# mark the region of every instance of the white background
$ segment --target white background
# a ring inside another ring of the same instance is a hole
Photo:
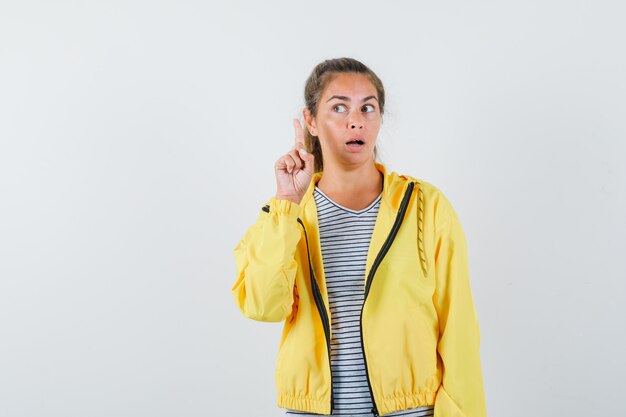
[[[261,205],[275,193],[274,162],[293,145],[292,117],[300,115],[304,82],[315,64],[324,59],[350,55],[371,67],[385,83],[388,101],[378,145],[387,168],[432,182],[448,196],[463,223],[469,247],[472,288],[481,326],[481,354],[489,416],[623,416],[625,360],[626,111],[625,6],[619,1],[543,1],[306,2],[108,1],[1,1],[0,17],[0,416],[280,416],[274,389],[274,364],[282,324],[249,321],[236,309],[230,290],[236,277],[232,249],[258,215]]]

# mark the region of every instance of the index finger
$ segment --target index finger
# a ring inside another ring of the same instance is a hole
[[[295,130],[295,144],[299,144],[303,147],[305,147],[304,138],[304,134],[302,126],[300,122],[297,118],[293,118],[293,122]]]

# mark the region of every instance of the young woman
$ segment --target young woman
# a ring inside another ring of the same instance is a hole
[[[259,216],[234,249],[237,277],[232,292],[237,306],[246,317],[259,321],[284,322],[275,371],[278,406],[295,415],[486,417],[479,349],[479,327],[470,287],[466,242],[458,216],[442,191],[425,181],[390,171],[377,160],[376,141],[384,111],[385,94],[381,80],[368,67],[352,58],[329,59],[316,66],[305,84],[304,129],[295,118],[295,142],[291,150],[275,162],[277,193],[260,209]]]

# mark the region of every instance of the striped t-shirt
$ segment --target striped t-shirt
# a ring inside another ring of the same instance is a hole
[[[332,387],[335,407],[332,411],[332,416],[348,416],[371,417],[373,405],[365,371],[360,331],[360,315],[364,299],[366,258],[382,195],[378,196],[368,207],[357,211],[342,206],[334,202],[315,185],[314,194],[317,210],[323,263],[332,321],[331,360]],[[433,415],[433,406],[423,406],[384,415],[393,416],[420,417]],[[312,416],[320,415],[285,408],[287,415]]]

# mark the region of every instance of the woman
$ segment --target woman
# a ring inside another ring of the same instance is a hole
[[[237,278],[232,290],[236,304],[245,316],[258,321],[284,322],[275,373],[279,407],[285,408],[287,414],[310,415],[484,417],[486,413],[479,353],[479,328],[470,288],[465,237],[455,210],[440,190],[426,181],[388,171],[384,164],[376,161],[376,141],[384,111],[385,95],[382,82],[367,66],[351,58],[326,60],[316,66],[305,84],[304,130],[296,118],[294,147],[274,163],[278,191],[262,208],[257,219],[234,249]]]

